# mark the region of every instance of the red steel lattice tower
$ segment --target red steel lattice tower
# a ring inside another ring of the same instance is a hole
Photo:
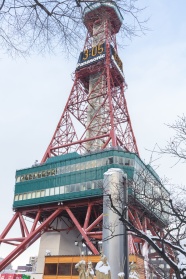
[[[76,70],[74,83],[69,97],[64,110],[51,141],[41,162],[45,162],[48,157],[55,156],[75,151],[81,153],[103,149],[109,146],[116,147],[122,147],[122,149],[139,154],[135,137],[133,132],[130,118],[124,93],[126,86],[122,63],[117,52],[116,35],[120,28],[122,23],[122,16],[114,3],[103,3],[101,4],[97,3],[85,9],[84,14],[84,23],[88,30],[88,32],[83,51],[80,55]]]
[[[68,99],[51,141],[44,155],[41,163],[45,163],[48,158],[76,151],[80,154],[87,152],[103,150],[108,147],[116,147],[129,152],[139,154],[131,123],[124,92],[125,92],[126,86],[122,63],[118,55],[116,40],[116,34],[118,33],[122,23],[122,16],[119,10],[113,1],[109,2],[98,2],[88,6],[84,12],[84,23],[88,31],[83,50],[80,55],[76,69],[74,82]],[[91,239],[102,240],[102,196],[95,199],[87,199],[56,204],[33,206],[17,209],[14,216],[0,236],[0,243],[7,243],[15,246],[15,248],[0,264],[0,271],[11,262],[44,233],[54,231],[51,225],[54,220],[58,217],[68,217],[72,222],[72,227],[68,227],[67,231],[72,230],[75,226],[83,238],[87,246],[94,254],[98,254],[98,250]],[[129,219],[137,228],[144,231],[149,230],[155,235],[154,228],[157,226],[147,216],[140,220],[140,211],[131,205],[129,209]],[[6,238],[7,235],[11,228],[18,219],[20,223],[21,236],[16,238]],[[144,243],[141,239],[129,237],[130,250],[134,253],[140,253],[140,246]],[[28,228],[24,219],[25,216],[34,220],[31,230]],[[140,244],[134,246],[134,242]]]
[[[126,86],[122,63],[118,55],[116,40],[116,34],[118,33],[122,23],[122,16],[114,2],[98,2],[88,6],[84,12],[84,23],[88,31],[83,50],[80,55],[75,73],[75,77],[71,92],[54,134],[41,162],[44,163],[48,158],[76,151],[81,154],[91,151],[102,150],[108,147],[120,147],[124,150],[135,153],[139,155],[135,137],[133,132],[130,118],[124,93]],[[35,206],[17,209],[14,215],[0,236],[0,243],[9,244],[16,248],[0,263],[0,271],[15,259],[39,238],[45,232],[49,232],[53,231],[52,222],[58,217],[64,215],[71,219],[84,239],[86,244],[94,254],[99,254],[97,248],[92,241],[92,239],[102,239],[101,223],[103,218],[102,209],[102,197],[90,201],[88,199],[62,204]],[[18,220],[20,224],[21,237],[7,237],[7,234]],[[33,224],[29,230],[24,218],[27,217],[33,219]],[[74,224],[71,228],[67,227],[67,231],[73,228]],[[99,226],[100,230],[94,228]]]

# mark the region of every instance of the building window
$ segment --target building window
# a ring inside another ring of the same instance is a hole
[[[71,275],[71,263],[59,263],[58,266],[58,275]]]
[[[87,190],[88,190],[92,189],[92,182],[87,182]]]
[[[50,264],[45,264],[44,275],[56,275],[57,273],[57,263],[52,264],[54,263]]]
[[[98,167],[102,166],[102,162],[99,158],[96,162],[96,166]]]
[[[109,159],[108,157],[107,164],[113,164],[114,162],[114,161],[113,157],[110,157]]]
[[[122,165],[123,165],[123,158],[121,157],[119,157],[119,164]]]
[[[54,195],[54,188],[51,188],[50,191],[50,195]]]
[[[34,192],[32,192],[32,198],[35,198],[36,193]]]
[[[46,189],[45,192],[45,196],[49,196],[49,189]]]
[[[64,194],[64,188],[66,187],[62,186],[60,188],[60,194]]]
[[[81,191],[83,191],[87,190],[88,184],[91,182],[85,182],[81,184]]]
[[[62,174],[62,168],[60,167],[58,168],[57,169],[57,175]]]
[[[40,191],[37,191],[36,194],[36,198],[40,198]]]
[[[41,190],[41,197],[44,197],[45,193],[45,191],[43,190]]]
[[[17,177],[16,178],[16,182],[20,182],[21,181],[21,177],[19,176]]]
[[[80,184],[76,184],[76,192],[79,192],[80,190]]]
[[[55,195],[59,195],[59,187],[55,187]]]
[[[69,186],[70,185],[68,185],[64,187],[65,189],[65,193],[69,193],[69,189],[70,191]]]
[[[125,165],[129,166],[130,164],[130,159],[125,159]]]
[[[73,263],[72,266],[72,275],[74,276],[78,276],[78,271],[76,267],[75,269],[75,265],[77,264]]]

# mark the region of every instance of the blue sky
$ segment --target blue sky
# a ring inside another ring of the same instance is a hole
[[[164,123],[172,123],[178,115],[182,115],[185,111],[186,97],[186,19],[185,15],[186,5],[186,0],[175,1],[161,0],[151,1],[140,1],[140,6],[147,5],[145,14],[150,17],[148,24],[149,30],[146,35],[134,38],[132,42],[124,41],[125,48],[119,50],[119,54],[123,62],[126,80],[128,84],[126,96],[133,127],[142,159],[148,163],[151,154],[146,149],[152,150],[157,143],[163,147],[172,134]],[[1,191],[0,200],[2,213],[0,219],[0,231],[2,231],[13,214],[11,209],[13,197],[15,170],[33,165],[36,159],[41,160],[54,131],[72,86],[71,75],[75,68],[77,60],[76,58],[65,59],[62,54],[41,56],[33,55],[25,60],[20,58],[14,60],[2,53],[0,53],[0,94],[1,98],[0,107],[0,126],[1,134],[0,139],[1,153],[0,186]],[[180,164],[173,167],[175,161],[169,158],[161,158],[155,164],[159,166],[157,171],[160,175],[169,177],[173,183],[185,184],[186,179],[185,164]],[[28,255],[33,256],[37,254],[37,244],[16,260],[14,265],[28,263]],[[0,256],[5,256],[8,250],[3,245],[0,249]]]

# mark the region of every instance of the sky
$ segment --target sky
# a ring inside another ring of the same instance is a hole
[[[163,147],[171,136],[171,132],[165,124],[172,123],[185,112],[186,96],[186,0],[177,1],[159,0],[141,0],[139,6],[147,6],[145,13],[150,18],[147,25],[150,30],[144,35],[134,38],[131,42],[124,39],[123,44],[125,48],[119,49],[119,55],[123,62],[125,76],[128,86],[126,93],[127,104],[139,150],[141,159],[148,163],[151,156],[151,152],[156,144]],[[19,57],[13,59],[2,52],[0,54],[0,142],[1,150],[0,187],[1,191],[0,198],[0,232],[4,229],[13,215],[12,207],[15,181],[15,170],[31,166],[37,160],[41,160],[53,134],[64,107],[73,83],[71,79],[78,59],[73,57],[66,59],[64,54],[51,55],[47,54],[43,56],[35,54],[25,59]],[[184,163],[175,164],[174,160],[169,157],[160,157],[156,154],[152,157],[156,159],[154,165],[160,177],[168,177],[172,183],[186,185],[186,173]],[[14,267],[28,263],[29,256],[35,256],[38,252],[38,242],[14,261]],[[0,257],[5,257],[10,249],[3,244],[0,248]],[[10,236],[17,236],[16,226]]]

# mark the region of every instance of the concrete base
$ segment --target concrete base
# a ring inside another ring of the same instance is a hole
[[[45,233],[41,236],[39,251],[37,264],[36,271],[37,278],[33,277],[36,279],[40,279],[39,276],[43,274],[44,270],[44,266],[45,256],[50,255],[54,256],[55,255],[80,255],[81,253],[81,236],[79,232],[75,227],[73,230],[65,230],[61,232],[54,231]],[[59,218],[57,218],[52,224],[52,226],[56,229],[66,229],[72,227],[72,225],[68,220],[68,219],[63,218],[63,221]],[[75,247],[75,241],[77,241],[79,245]]]

